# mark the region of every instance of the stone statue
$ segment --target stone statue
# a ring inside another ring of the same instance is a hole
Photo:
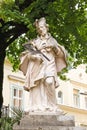
[[[57,42],[51,35],[48,31],[49,30],[48,25],[46,22],[46,20],[43,16],[42,18],[36,20],[34,24],[38,33],[38,37],[29,41],[30,48],[30,50],[32,45],[33,49],[33,52],[28,50],[24,52],[22,52],[21,57],[20,69],[23,73],[26,76],[24,89],[28,91],[29,91],[30,96],[29,101],[29,111],[36,112],[38,111],[43,112],[49,111],[50,112],[54,112],[61,111],[58,107],[57,103],[56,102],[55,88],[57,88],[59,84],[58,85],[58,80],[57,73],[67,66],[66,61],[66,52],[64,48],[65,47],[60,46]]]

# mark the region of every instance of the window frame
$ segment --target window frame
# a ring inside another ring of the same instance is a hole
[[[19,85],[14,83],[11,83],[10,88],[10,107],[13,108],[14,106],[14,102],[13,104],[14,100],[15,99],[20,100],[21,99],[22,102],[21,107],[20,109],[18,106],[18,109],[24,110],[24,92],[22,86]],[[18,97],[14,96],[14,90],[15,88],[18,92],[18,94],[21,89],[22,93],[22,97],[20,98],[19,98],[19,94],[16,96]]]
[[[57,98],[58,96],[58,102],[59,104],[63,104],[63,92],[62,91],[58,91]],[[58,95],[61,93],[61,96]]]
[[[75,107],[79,108],[80,106],[80,90],[79,89],[75,89],[74,87],[73,92],[73,103],[74,107]],[[76,91],[76,92],[75,93],[75,91]]]

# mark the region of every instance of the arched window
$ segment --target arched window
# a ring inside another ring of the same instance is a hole
[[[61,91],[59,91],[58,94],[58,103],[63,103],[63,95]]]

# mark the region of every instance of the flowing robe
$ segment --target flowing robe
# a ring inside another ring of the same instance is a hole
[[[53,77],[54,79],[54,83],[55,87],[58,87],[58,82],[57,73],[61,71],[62,69],[66,67],[66,52],[64,48],[58,44],[56,40],[51,36],[49,36],[49,37],[45,39],[40,39],[42,38],[38,37],[35,39],[34,40],[35,45],[37,48],[39,50],[46,56],[48,57],[50,61],[49,62],[46,58],[39,54],[33,55],[28,52],[24,52],[21,57],[21,59],[20,70],[26,75],[25,86],[29,91],[30,93],[29,110],[29,111],[33,111],[40,110],[42,111],[50,107],[46,104],[48,104],[47,94],[48,94],[46,89],[45,79],[49,77]],[[56,103],[50,103],[54,105],[52,106],[51,104],[51,108],[52,107],[56,106]],[[55,91],[55,89],[54,89],[50,91]],[[51,95],[50,93],[50,97],[51,99]],[[54,98],[56,98],[55,96]]]

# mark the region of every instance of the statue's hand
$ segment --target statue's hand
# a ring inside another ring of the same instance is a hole
[[[42,64],[43,60],[42,55],[41,54],[37,54],[36,57],[36,59],[40,61]]]
[[[55,45],[52,49],[55,54],[58,55],[59,55],[60,51],[60,48],[59,47],[55,47]]]
[[[37,60],[42,63],[43,61],[41,54],[37,54],[35,55],[31,55],[31,59],[34,61],[35,60]]]

